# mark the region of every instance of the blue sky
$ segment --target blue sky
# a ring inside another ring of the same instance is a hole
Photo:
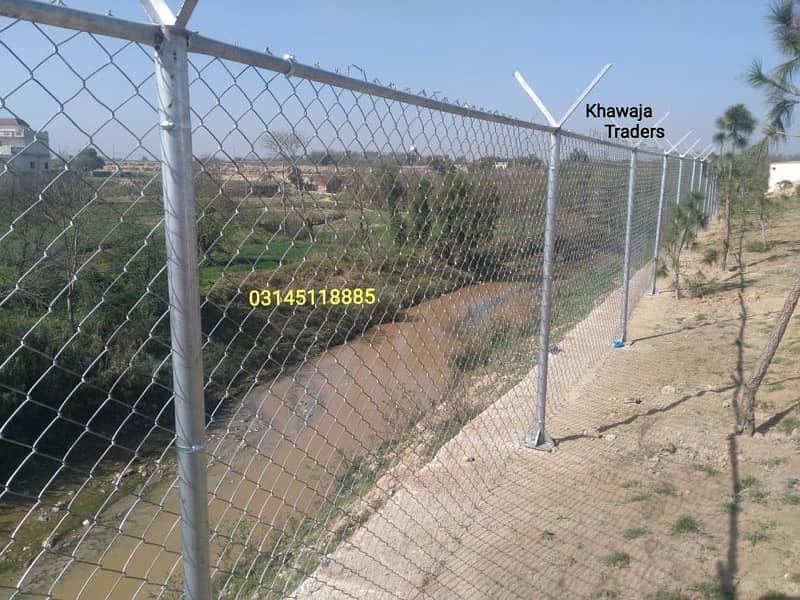
[[[743,101],[762,122],[766,110],[761,93],[748,87],[741,77],[754,58],[761,57],[768,67],[778,62],[765,18],[769,3],[750,0],[671,0],[667,2],[619,0],[544,1],[408,0],[401,2],[355,0],[278,2],[270,0],[201,0],[189,27],[205,35],[257,49],[269,46],[275,54],[293,53],[298,61],[333,69],[355,64],[383,82],[393,82],[401,88],[421,89],[539,122],[545,121],[512,77],[518,68],[558,117],[605,62],[614,66],[590,98],[605,104],[650,104],[658,117],[669,109],[671,114],[665,125],[668,137],[676,139],[690,128],[708,144],[714,130],[714,120],[729,105]],[[105,13],[110,5],[115,16],[144,21],[144,14],[136,1],[68,0],[71,7]],[[580,109],[567,127],[584,133],[599,129],[599,122],[587,122]],[[176,10],[179,2],[169,2]]]

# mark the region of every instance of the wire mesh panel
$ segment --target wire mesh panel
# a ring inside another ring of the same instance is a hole
[[[2,215],[2,338],[0,438],[2,449],[3,588],[12,595],[74,597],[96,594],[121,597],[160,590],[180,552],[176,506],[170,491],[174,478],[173,439],[164,245],[155,124],[152,50],[126,42],[19,22],[2,21],[0,43],[4,73],[0,89],[5,123],[23,142],[12,147],[0,175],[4,209]],[[152,530],[153,522],[171,525]],[[38,165],[31,156],[44,156]]]
[[[677,182],[678,190],[678,194],[676,197],[676,203],[683,203],[689,193],[691,174],[691,161],[685,158],[679,160],[679,171],[678,175],[679,181]]]
[[[665,191],[664,214],[667,215],[669,210],[676,202],[678,195],[678,183],[679,171],[683,173],[679,166],[681,160],[674,156],[668,156],[667,161],[667,172],[665,182]]]
[[[611,147],[598,142],[590,142],[566,136],[562,142],[557,218],[555,278],[552,317],[554,358],[561,354],[569,341],[570,360],[553,360],[550,370],[551,391],[548,396],[550,410],[554,410],[565,396],[571,381],[581,376],[585,368],[610,346],[619,324],[619,292],[622,280],[626,212],[630,151],[620,147]],[[592,331],[573,332],[574,324],[586,320]],[[568,341],[562,339],[568,335],[572,338]]]
[[[213,594],[222,597],[274,597],[315,592],[345,574],[353,596],[366,581],[378,596],[412,595],[441,563],[504,472],[505,460],[529,431],[533,413],[549,152],[547,128],[414,99],[408,102],[331,85],[213,56],[193,54],[189,68],[206,435],[209,532]],[[180,500],[177,487],[172,355],[162,183],[161,151],[152,48],[142,44],[3,18],[0,22],[0,133],[19,139],[4,146],[0,168],[0,344],[0,587],[10,598],[180,597],[182,587]],[[618,329],[631,149],[562,132],[555,246],[550,410],[556,410],[571,386],[607,350]],[[641,152],[637,164],[631,252],[634,299],[642,293],[641,274],[653,256],[662,156]],[[677,160],[669,159],[665,205],[675,202],[690,173],[677,182]],[[514,559],[500,555],[487,574]]]
[[[629,311],[633,310],[636,305],[636,300],[642,296],[646,290],[649,281],[650,269],[644,267],[649,267],[654,254],[655,244],[655,238],[663,162],[662,156],[645,153],[637,153],[634,205],[632,224],[631,267],[631,282]]]
[[[467,423],[523,377],[532,367],[542,243],[545,138],[541,133],[473,120],[213,60],[194,63],[195,148],[202,148],[207,138],[220,149],[198,156],[197,183],[202,250],[201,267],[210,433],[213,547],[217,588],[245,595],[254,587],[281,596],[377,507],[364,504],[364,496],[381,476],[400,465],[424,464]],[[464,508],[438,501],[453,515]],[[212,232],[207,245],[201,232]]]

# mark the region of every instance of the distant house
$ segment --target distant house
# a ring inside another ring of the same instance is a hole
[[[49,137],[47,132],[35,132],[24,120],[13,118],[0,118],[0,165],[7,164],[17,171],[44,171],[49,170],[51,161],[49,147]]]
[[[770,164],[768,191],[770,192],[779,191],[781,182],[787,181],[793,184],[800,182],[800,161],[787,161],[785,162],[776,162]]]
[[[420,154],[414,145],[411,145],[406,155],[406,165],[411,166],[415,165],[419,162]]]

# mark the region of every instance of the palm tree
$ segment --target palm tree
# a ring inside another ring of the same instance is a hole
[[[756,60],[747,75],[749,81],[754,87],[765,89],[770,107],[770,129],[776,140],[790,126],[793,109],[800,101],[800,89],[792,81],[800,66],[800,2],[796,0],[781,0],[772,6],[768,18],[773,25],[773,37],[778,50],[787,59],[770,74],[764,72],[760,62]],[[789,293],[771,334],[750,376],[741,388],[737,400],[739,419],[736,432],[753,434],[755,430],[755,398],[761,383],[771,363],[800,298],[800,272]]]
[[[736,104],[727,108],[722,116],[716,120],[717,133],[713,138],[721,144],[728,142],[731,148],[728,172],[726,191],[724,198],[724,210],[725,220],[720,259],[720,266],[723,271],[727,268],[727,257],[730,246],[731,222],[731,210],[733,191],[733,165],[736,148],[746,148],[750,134],[755,130],[756,121],[748,109],[742,104]]]

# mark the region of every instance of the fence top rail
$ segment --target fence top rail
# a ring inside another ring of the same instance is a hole
[[[631,145],[598,138],[554,127],[435,99],[300,63],[290,58],[283,58],[212,39],[187,30],[186,34],[189,51],[236,62],[340,88],[465,117],[536,131],[551,133],[557,130],[574,139],[632,151]],[[156,25],[141,23],[52,4],[47,4],[38,0],[0,0],[0,16],[118,38],[148,45],[156,45],[162,29]],[[638,148],[639,153],[658,155],[666,154],[663,150]]]

